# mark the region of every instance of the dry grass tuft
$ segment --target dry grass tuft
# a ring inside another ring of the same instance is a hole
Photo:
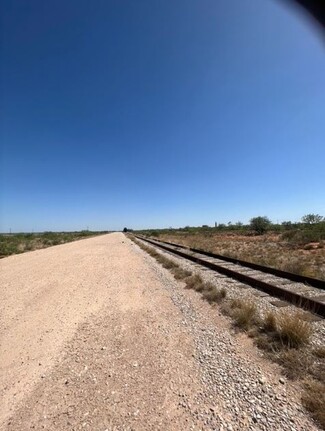
[[[305,390],[302,396],[302,401],[305,406],[311,413],[314,419],[319,422],[319,424],[325,429],[325,384],[322,382],[318,382],[314,380],[310,380],[305,382]]]
[[[202,294],[203,298],[207,300],[210,303],[219,303],[223,301],[224,298],[225,300],[226,294],[226,290],[224,289],[218,290],[215,286],[210,283],[206,283],[205,282],[204,287]]]
[[[195,274],[185,279],[186,287],[190,289],[193,289],[197,291],[202,293],[202,297],[210,303],[220,303],[226,296],[226,290],[224,289],[218,290],[212,283],[208,282],[204,282],[200,275]]]
[[[264,318],[263,325],[263,329],[267,332],[275,332],[277,329],[277,321],[276,316],[274,312],[268,312]]]
[[[192,275],[191,271],[185,270],[183,268],[177,267],[179,268],[175,268],[172,270],[173,276],[174,274],[175,279],[180,280],[182,280]]]
[[[242,306],[243,300],[239,299],[235,298],[237,299],[232,299],[230,303],[230,305],[231,309],[235,309],[243,307]]]
[[[294,314],[286,314],[282,313],[277,320],[277,332],[280,339],[282,343],[286,346],[290,348],[297,348],[309,343],[312,332],[312,327],[310,323],[302,319],[302,312],[297,312]]]
[[[225,288],[221,288],[219,292],[220,292],[220,295],[222,299],[225,299],[227,296],[227,292]]]
[[[236,326],[237,326],[246,330],[254,326],[254,325],[258,319],[256,306],[253,302],[247,301],[237,300],[233,300],[231,304],[232,312],[232,316],[234,319]]]
[[[169,269],[173,269],[179,266],[173,261],[161,255],[160,255],[156,258],[159,263],[161,263],[164,268]]]
[[[315,348],[312,353],[313,353],[313,355],[320,359],[325,359],[325,347],[323,346],[321,347]]]
[[[195,274],[185,279],[186,287],[189,289],[193,289],[197,291],[202,291],[203,289],[203,281],[200,275],[196,274]]]
[[[257,330],[253,332],[253,336],[255,345],[260,349],[265,351],[269,353],[270,354],[274,354],[277,350],[278,352],[278,343],[274,342],[274,340],[270,337],[268,333],[263,333]]]
[[[307,351],[299,349],[286,349],[277,353],[276,362],[282,365],[284,374],[292,380],[295,380],[306,377],[307,374],[312,374],[313,365],[313,361],[311,355]]]

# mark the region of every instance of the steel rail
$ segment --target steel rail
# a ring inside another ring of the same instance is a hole
[[[325,281],[318,279],[306,276],[296,274],[270,267],[246,261],[217,254],[200,249],[193,248],[178,244],[166,241],[158,240],[155,239],[155,241],[170,245],[204,255],[210,257],[219,259],[228,262],[236,264],[256,270],[271,274],[279,277],[288,279],[293,281],[310,285],[319,289],[325,290]],[[143,237],[140,238],[144,239]]]
[[[164,243],[135,235],[133,235],[137,238],[169,252],[173,253],[186,259],[218,272],[232,278],[242,282],[271,295],[287,301],[294,305],[308,310],[325,318],[325,304],[312,298],[309,298],[297,293],[261,280],[254,278],[246,274],[241,273],[213,262],[207,261],[197,256],[189,254],[184,251],[184,247],[180,247],[182,250],[178,248],[171,248],[177,245],[170,246]],[[190,251],[194,250],[188,249]]]

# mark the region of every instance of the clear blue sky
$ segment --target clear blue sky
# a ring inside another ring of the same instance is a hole
[[[1,230],[19,231],[110,229],[181,226],[247,221],[253,216],[266,215],[273,220],[299,220],[302,215],[312,212],[325,215],[325,43],[306,17],[280,0],[114,0],[28,0],[2,0],[1,100]]]

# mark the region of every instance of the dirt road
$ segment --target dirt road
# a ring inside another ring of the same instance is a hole
[[[227,323],[194,293],[187,291],[168,273],[122,234],[115,233],[7,258],[0,261],[1,298],[0,319],[0,430],[7,430],[148,430],[196,430],[273,429],[294,430],[302,429],[317,430],[316,426],[307,418],[295,396],[294,389],[280,383],[277,369],[265,365],[261,358],[247,355],[247,345],[234,341],[227,328]]]

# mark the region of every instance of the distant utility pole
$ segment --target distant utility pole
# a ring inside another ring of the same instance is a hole
[[[9,232],[10,230],[9,234],[11,235],[11,227],[10,229]]]

